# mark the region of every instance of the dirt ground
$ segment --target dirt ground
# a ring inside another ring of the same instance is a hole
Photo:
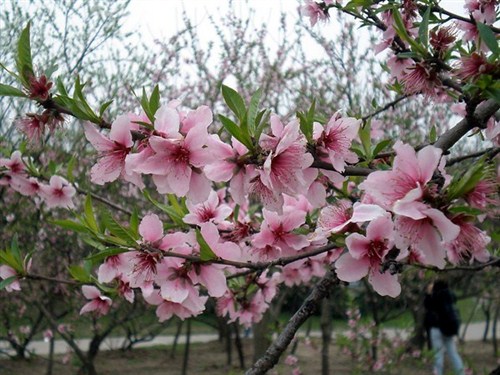
[[[96,368],[99,375],[176,375],[181,374],[184,347],[179,347],[174,358],[171,357],[171,348],[163,347],[155,347],[146,349],[135,349],[130,352],[111,351],[101,352],[96,360]],[[213,342],[206,344],[196,344],[191,347],[189,358],[188,374],[218,375],[227,374],[241,374],[245,372],[239,368],[237,354],[233,349],[232,356],[232,366],[228,366],[225,345],[218,342]],[[492,355],[492,348],[491,344],[479,342],[467,342],[460,349],[464,360],[473,373],[479,375],[487,374],[497,366],[497,361]],[[0,360],[0,375],[45,375],[48,361],[42,358],[34,358],[29,361]],[[321,357],[320,348],[313,341],[312,345],[299,344],[297,354],[302,375],[315,375],[321,373]],[[330,373],[336,375],[371,374],[366,370],[356,370],[356,363],[348,356],[340,352],[337,346],[332,344],[330,354]],[[428,375],[432,373],[430,364],[428,360],[408,358],[401,366],[394,368],[389,372],[383,370],[376,373],[383,375],[391,374]],[[60,363],[62,357],[57,355],[57,362],[53,370],[53,375],[72,375],[77,373],[76,361],[74,357],[67,366]],[[292,373],[292,367],[281,364],[268,373],[283,375]],[[252,352],[251,342],[244,342],[245,362],[246,367],[251,364]]]

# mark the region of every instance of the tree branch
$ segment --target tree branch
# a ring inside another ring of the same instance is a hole
[[[264,374],[273,367],[278,362],[280,357],[289,345],[300,327],[317,309],[322,299],[327,296],[332,288],[340,283],[333,269],[330,269],[324,277],[315,286],[300,308],[292,317],[278,337],[267,350],[266,353],[253,364],[252,368],[245,373],[247,375],[255,375]]]
[[[479,104],[473,114],[472,118],[466,117],[459,122],[452,128],[441,135],[434,145],[436,147],[440,148],[445,152],[447,151],[464,136],[468,132],[475,127],[483,127],[487,120],[497,112],[500,107],[500,104],[493,99],[490,99]]]

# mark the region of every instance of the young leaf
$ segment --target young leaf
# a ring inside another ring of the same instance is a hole
[[[419,35],[419,39],[423,46],[427,51],[428,47],[428,30],[431,7],[429,6],[422,17],[422,20],[420,24],[418,33]]]
[[[212,260],[217,259],[217,256],[210,247],[204,238],[199,229],[196,229],[196,235],[197,241],[200,246],[200,259],[203,261],[208,261]]]
[[[149,101],[149,109],[152,115],[154,116],[159,108],[160,108],[160,98],[159,87],[157,84],[154,88]]]
[[[61,227],[61,228],[81,233],[89,233],[89,231],[88,227],[84,225],[74,221],[66,219],[62,219],[64,220],[54,220],[50,221],[50,223]]]
[[[498,56],[500,52],[500,49],[498,45],[498,42],[495,35],[491,29],[491,28],[484,24],[476,21],[476,25],[480,35],[482,41],[484,42],[494,55]]]
[[[101,119],[103,115],[107,108],[112,104],[113,100],[111,100],[104,103],[100,106],[99,112],[99,116]]]
[[[228,118],[224,116],[219,114],[218,116],[225,129],[234,137],[243,144],[250,150],[254,149],[253,148],[253,145],[251,140],[248,135],[244,133],[242,129],[238,127],[238,125]]]
[[[8,85],[0,84],[0,96],[4,96],[21,97],[26,97],[26,94],[20,90],[14,87]]]
[[[237,91],[227,86],[221,85],[221,90],[224,100],[227,105],[242,123],[246,114],[246,109],[244,101]]]
[[[259,105],[262,95],[262,88],[259,88],[252,96],[250,102],[247,114],[247,120],[248,128],[250,136],[255,136],[256,128],[258,124],[257,120],[258,110]]]
[[[30,41],[30,21],[27,25],[22,31],[17,45],[17,56],[16,60],[18,73],[21,79],[22,84],[27,88],[31,87],[30,86],[30,78],[34,77],[34,73],[32,63],[32,59]]]
[[[86,199],[84,205],[85,221],[91,230],[95,233],[99,233],[99,228],[96,220],[95,217],[92,205],[92,200],[90,194],[86,196]]]
[[[392,140],[386,139],[387,140],[383,140],[376,145],[373,149],[372,153],[373,157],[377,156],[378,154],[392,143]]]
[[[84,267],[74,265],[68,267],[68,270],[70,274],[73,278],[74,279],[80,282],[90,282],[91,280],[90,273],[88,273]]]
[[[102,251],[89,256],[84,260],[90,261],[93,263],[100,263],[105,259],[111,256],[112,256],[129,251],[125,248],[110,247]]]
[[[437,138],[437,131],[435,126],[434,124],[431,128],[429,136],[429,140],[431,144],[432,143],[436,142]]]
[[[103,210],[101,214],[101,218],[103,221],[105,226],[109,233],[124,241],[124,243],[134,246],[139,237],[134,236],[134,234],[126,228],[124,227],[115,220],[112,215],[108,210]]]

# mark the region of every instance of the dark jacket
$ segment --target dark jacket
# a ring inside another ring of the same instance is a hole
[[[427,330],[433,327],[439,328],[440,326],[439,317],[446,317],[446,311],[450,311],[450,307],[454,307],[453,306],[456,300],[455,295],[448,289],[444,289],[435,291],[431,294],[426,294],[424,301],[424,305],[426,310],[424,324]]]

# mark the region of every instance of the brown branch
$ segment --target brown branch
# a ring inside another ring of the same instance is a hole
[[[445,152],[447,151],[474,127],[484,127],[488,119],[496,113],[500,107],[500,104],[493,99],[490,99],[479,104],[473,114],[472,119],[468,116],[460,121],[452,128],[441,135],[434,145],[436,147],[440,148]]]
[[[458,266],[450,267],[442,269],[434,266],[430,266],[419,264],[406,264],[418,268],[429,270],[436,272],[442,272],[465,271],[479,271],[484,269],[488,267],[500,267],[500,257],[492,257],[492,259],[485,263],[478,264],[471,266]]]
[[[374,169],[368,168],[359,167],[351,166],[346,166],[345,171],[341,173],[342,175],[347,176],[366,176],[375,171]],[[315,160],[311,166],[312,168],[316,168],[321,169],[332,171],[336,171],[332,165],[330,163],[318,160]]]
[[[314,287],[310,294],[296,313],[292,317],[278,337],[270,346],[264,355],[255,362],[251,368],[244,374],[249,375],[254,375],[265,374],[278,362],[280,357],[292,341],[301,325],[312,315],[316,312],[322,299],[328,295],[332,288],[340,283],[333,269],[330,269],[327,273]]]
[[[465,22],[470,23],[475,25],[476,21],[472,18],[471,17],[467,18],[456,14],[449,11],[437,5],[433,5],[435,6],[432,6],[431,11],[444,14],[448,16],[449,18],[454,19]],[[500,29],[492,25],[485,25],[487,26],[493,31],[497,33],[500,33]],[[425,7],[420,7],[421,9],[426,10]]]
[[[238,262],[219,258],[208,260],[203,260],[197,256],[190,255],[173,252],[165,252],[160,249],[149,246],[146,250],[152,251],[167,257],[175,257],[187,260],[195,263],[214,264],[229,265],[238,268],[247,268],[253,271],[263,270],[275,266],[284,266],[299,260],[307,258],[327,252],[338,247],[336,244],[329,244],[328,245],[309,251],[295,255],[276,259],[276,260],[264,262]]]
[[[25,277],[24,278],[32,280],[36,280],[47,281],[62,284],[64,284],[76,286],[81,285],[80,283],[70,280],[61,279],[50,277],[45,276],[43,275],[31,274],[27,274],[23,276]]]
[[[401,101],[410,97],[409,95],[403,95],[388,103],[382,107],[379,108],[373,112],[367,115],[362,117],[361,120],[364,122],[370,118],[375,116],[391,108],[392,108]]]
[[[500,147],[493,147],[495,148],[491,148],[473,153],[449,159],[447,163],[446,162],[446,166],[450,166],[468,159],[473,158],[479,157],[485,155],[487,155],[488,159],[491,159],[500,153]]]

